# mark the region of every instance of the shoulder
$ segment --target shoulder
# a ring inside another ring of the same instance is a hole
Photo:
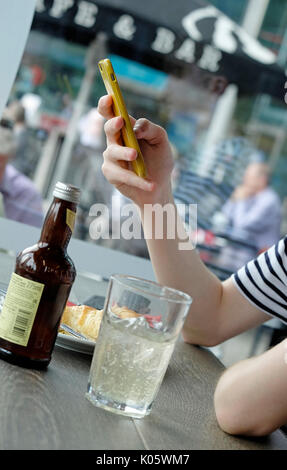
[[[263,194],[265,198],[269,203],[269,204],[273,204],[278,206],[282,204],[281,203],[279,195],[270,187],[263,191]]]
[[[258,256],[257,258],[251,261],[241,268],[237,273],[233,275],[233,280],[236,286],[241,292],[251,302],[266,313],[278,318],[287,323],[287,237],[284,237],[267,251]]]

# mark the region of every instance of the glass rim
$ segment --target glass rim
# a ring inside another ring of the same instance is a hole
[[[184,292],[177,289],[166,286],[151,280],[142,278],[137,276],[122,274],[112,274],[109,279],[119,282],[123,286],[132,290],[139,293],[155,297],[156,298],[161,299],[161,298],[169,302],[184,304],[190,304],[193,302],[193,298],[188,294]],[[169,298],[164,294],[158,294],[146,291],[145,289],[135,286],[131,286],[124,281],[129,279],[135,281],[139,281],[162,288],[166,289],[169,293],[175,293],[181,296],[181,299],[175,299]]]

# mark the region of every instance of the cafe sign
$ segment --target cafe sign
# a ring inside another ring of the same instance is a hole
[[[200,69],[223,76],[249,93],[256,88],[271,94],[276,93],[281,86],[282,74],[284,75],[283,87],[286,76],[276,63],[276,56],[237,24],[213,6],[203,0],[178,0],[175,4],[162,0],[147,0],[140,2],[129,0],[38,0],[32,28],[85,45],[90,44],[97,34],[103,31],[106,35],[112,52],[165,71],[196,64]]]
[[[163,54],[173,54],[175,58],[188,63],[196,62],[196,43],[205,43],[207,38],[200,26],[206,19],[214,20],[211,41],[203,47],[201,56],[198,61],[199,66],[212,72],[218,71],[223,52],[230,54],[236,53],[239,42],[243,51],[249,58],[264,64],[273,64],[276,60],[276,56],[248,34],[239,26],[211,5],[193,10],[181,19],[181,27],[186,32],[187,36],[178,47],[177,36],[172,30],[162,26],[153,27],[153,37],[149,45],[151,50]],[[68,20],[77,27],[96,32],[105,30],[121,40],[131,42],[135,40],[138,26],[138,19],[127,12],[114,15],[114,10],[109,13],[114,22],[103,20],[102,14],[108,7],[94,1],[84,0],[55,0],[48,2],[44,0],[38,0],[35,12],[60,21]],[[105,2],[107,6],[110,2]]]

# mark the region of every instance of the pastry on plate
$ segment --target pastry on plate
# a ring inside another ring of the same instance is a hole
[[[86,336],[88,339],[95,340],[97,339],[100,327],[101,320],[103,315],[103,310],[98,310],[94,308],[84,305],[73,305],[71,306],[66,306],[62,316],[61,322],[69,326],[74,330]],[[61,330],[61,324],[60,326],[60,332]]]
[[[138,314],[134,311],[130,309],[129,309],[125,306],[123,306],[121,307],[116,304],[114,304],[111,308],[112,313],[116,314],[118,316],[122,319],[139,317],[143,315]]]
[[[68,304],[65,309],[62,316],[61,323],[65,324],[70,327],[75,331],[82,334],[91,340],[95,341],[98,336],[101,322],[103,315],[103,310],[99,310],[85,305],[70,305]],[[141,316],[134,311],[129,309],[126,307],[121,307],[115,304],[111,307],[111,311],[121,319],[132,318],[136,317]],[[70,334],[61,329],[61,324],[59,329],[60,333]]]

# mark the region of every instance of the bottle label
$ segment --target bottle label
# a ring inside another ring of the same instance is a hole
[[[69,227],[73,233],[73,231],[75,223],[75,219],[76,213],[70,210],[71,209],[66,209],[66,222]]]
[[[0,314],[0,337],[10,342],[23,346],[27,346],[32,328],[44,287],[44,284],[24,278],[14,273],[13,273],[10,281],[2,310]]]

